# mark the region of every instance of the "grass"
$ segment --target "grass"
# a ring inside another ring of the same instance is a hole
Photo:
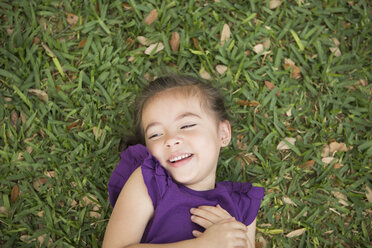
[[[196,75],[207,72],[225,95],[234,130],[232,144],[223,151],[218,176],[219,180],[251,181],[265,187],[265,196],[257,221],[257,247],[367,247],[372,245],[371,206],[372,153],[371,63],[371,4],[367,1],[330,0],[326,1],[283,1],[279,7],[270,6],[270,1],[134,1],[17,1],[0,1],[0,183],[0,246],[5,247],[99,247],[111,212],[107,192],[108,179],[119,158],[117,150],[120,137],[132,123],[130,106],[143,83],[164,71],[178,71]],[[165,48],[158,53],[144,54],[147,46],[139,45],[137,36],[145,36],[150,44],[162,42]],[[173,31],[180,35],[179,49],[174,52],[169,44]],[[220,39],[224,24],[229,24],[231,34],[222,47]],[[156,20],[148,26],[144,21],[153,8],[159,12]],[[225,66],[226,72],[217,74],[216,65]],[[276,148],[283,141],[286,149]]]

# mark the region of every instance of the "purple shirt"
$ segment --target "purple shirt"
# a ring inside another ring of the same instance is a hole
[[[114,170],[108,184],[109,195],[111,206],[114,206],[119,195],[125,183],[136,168],[141,167],[143,178],[154,207],[154,215],[147,225],[142,238],[141,243],[170,243],[194,238],[191,231],[195,230],[204,231],[204,229],[191,221],[190,209],[198,207],[202,205],[216,206],[218,204],[239,221],[247,225],[251,224],[255,218],[259,209],[264,193],[264,188],[260,187],[255,187],[250,183],[230,182],[228,181],[216,183],[215,189],[204,191],[196,191],[176,183],[171,177],[167,170],[162,167],[157,159],[153,157],[145,146],[141,145],[136,145],[130,147],[121,154],[121,159],[118,165]]]

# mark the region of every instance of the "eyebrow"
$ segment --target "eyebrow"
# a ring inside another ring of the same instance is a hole
[[[184,118],[189,117],[195,117],[201,119],[201,117],[197,114],[190,112],[187,112],[183,113],[176,117],[175,121],[177,121]],[[153,122],[149,124],[145,129],[144,133],[147,133],[148,129],[154,126],[162,124],[159,122]]]

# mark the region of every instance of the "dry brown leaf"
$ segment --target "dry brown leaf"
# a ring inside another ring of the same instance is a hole
[[[194,47],[197,49],[199,49],[199,43],[197,38],[195,37],[192,38],[192,39]]]
[[[148,46],[150,44],[147,38],[143,36],[138,36],[137,39],[140,44],[144,46]]]
[[[371,204],[372,200],[372,191],[366,184],[366,194],[365,192],[368,202],[370,202]]]
[[[96,205],[96,202],[98,202],[97,198],[93,195],[92,194],[88,194],[88,195],[83,197],[82,199],[86,206],[91,204]],[[81,201],[80,202],[79,206],[82,207],[83,207],[83,205]]]
[[[286,110],[286,115],[289,117],[293,116],[292,115],[292,107],[290,107],[290,108],[287,112]]]
[[[5,206],[0,206],[0,214],[6,214],[7,212],[7,210]]]
[[[78,22],[79,18],[78,16],[71,13],[67,13],[67,21],[70,25],[74,25]]]
[[[19,194],[20,194],[18,185],[14,185],[11,191],[11,202],[14,203],[16,202],[19,196]]]
[[[31,238],[33,237],[29,235],[21,235],[20,238],[21,241],[27,244],[29,244],[35,241],[35,238]]]
[[[170,44],[172,51],[178,51],[180,43],[180,37],[178,33],[179,32],[172,32],[172,35],[170,40]]]
[[[33,42],[33,44],[39,44],[40,43],[40,39],[38,37],[34,37]]]
[[[237,100],[237,103],[241,106],[245,106],[254,107],[259,105],[261,104],[257,101],[240,100],[239,100]]]
[[[324,157],[323,159],[322,157],[322,162],[325,164],[329,164],[336,158],[332,157]]]
[[[270,90],[271,90],[275,88],[275,85],[269,81],[265,81],[265,86]]]
[[[285,58],[284,63],[284,67],[287,71],[288,69],[292,70],[292,75],[291,73],[292,78],[297,79],[301,77],[301,72],[300,70],[291,59],[287,58]]]
[[[333,37],[332,40],[335,46],[338,47],[339,47],[340,43],[338,39],[335,37]]]
[[[45,174],[44,175],[51,178],[55,178],[55,172],[53,171],[47,171],[43,173]]]
[[[48,179],[46,178],[38,178],[33,181],[33,186],[36,191],[40,191],[41,186],[47,183]]]
[[[73,128],[78,126],[81,122],[81,120],[78,120],[72,123],[67,126],[67,130],[68,132]]]
[[[315,163],[315,162],[314,160],[310,160],[308,161],[303,164],[299,166],[300,168],[309,170],[312,169],[312,168]]]
[[[19,114],[15,111],[12,111],[11,116],[11,123],[13,127],[16,126],[17,123],[19,118],[18,115]]]
[[[14,30],[13,28],[8,27],[7,26],[6,31],[9,37],[10,36],[11,36]]]
[[[270,9],[274,9],[280,6],[282,2],[279,0],[270,0],[269,7]]]
[[[43,234],[37,238],[40,244],[43,244],[45,241],[47,234]],[[52,245],[53,244],[53,240],[49,237],[48,242],[47,240],[47,245],[48,247]]]
[[[32,153],[33,149],[33,147],[31,146],[27,146],[26,150],[30,155]]]
[[[287,204],[297,207],[297,206],[289,197],[285,196],[283,197],[283,201]]]
[[[41,219],[44,215],[44,211],[42,210],[38,212],[37,213],[37,217],[38,215]]]
[[[322,158],[327,157],[329,156],[330,150],[330,149],[328,144],[324,144],[322,150],[321,156]]]
[[[261,53],[264,49],[264,45],[261,43],[258,44],[253,47],[253,51],[257,54]]]
[[[85,47],[87,40],[87,38],[85,38],[79,42],[78,47],[78,48],[82,48]]]
[[[37,96],[38,98],[44,102],[47,102],[48,98],[48,94],[44,91],[37,89],[29,89],[28,92],[32,94]]]
[[[103,130],[102,129],[98,129],[98,127],[93,127],[93,131],[94,135],[98,137],[99,139],[101,137]]]
[[[70,205],[70,207],[74,208],[74,207],[78,205],[77,201],[73,199]]]
[[[344,165],[340,163],[335,163],[333,167],[334,169],[338,169],[343,167]]]
[[[23,125],[27,122],[27,120],[24,115],[22,111],[20,113],[21,121]]]
[[[329,49],[333,54],[334,52],[334,56],[336,57],[340,57],[342,55],[340,49],[337,47],[330,47]]]
[[[126,10],[132,10],[132,7],[127,3],[122,3],[122,7]]]
[[[163,50],[164,48],[164,46],[162,42],[158,42],[158,43],[151,44],[145,51],[145,52],[146,55],[150,55],[151,53],[155,54]],[[154,52],[152,51],[155,50]],[[155,49],[156,47],[156,51]]]
[[[330,154],[334,154],[336,152],[340,151],[347,152],[348,150],[345,143],[331,142],[329,145],[329,150]]]
[[[291,148],[284,142],[284,140],[288,142],[293,145],[295,144],[296,138],[286,137],[285,139],[278,144],[277,149],[280,150],[287,150]]]
[[[212,78],[210,74],[203,68],[202,67],[199,73],[201,78],[208,80],[210,80]]]
[[[96,204],[93,208],[93,209],[94,210],[89,212],[90,217],[94,218],[98,218],[97,219],[101,217],[101,213],[97,211],[101,210],[99,209],[101,208],[97,205]]]
[[[334,191],[332,191],[332,193],[334,196],[335,197],[338,199],[339,203],[345,206],[346,206],[350,205],[346,202],[347,200],[347,199],[346,195],[340,192]]]
[[[230,39],[231,33],[229,25],[225,24],[224,24],[221,34],[221,43],[220,43],[222,47],[224,45],[226,41]]]
[[[354,6],[355,4],[355,2],[353,1],[347,1],[347,2],[350,6]]]
[[[226,72],[227,68],[227,66],[223,65],[217,65],[216,67],[216,71],[221,75],[222,75]]]
[[[262,43],[265,49],[270,49],[271,43],[270,39],[265,40],[263,43]]]
[[[155,9],[151,10],[150,12],[145,19],[145,24],[150,25],[157,19],[158,15],[158,11]]]
[[[306,230],[306,228],[302,228],[300,229],[299,229],[292,231],[284,236],[287,236],[285,237],[291,238],[299,236],[303,234]]]

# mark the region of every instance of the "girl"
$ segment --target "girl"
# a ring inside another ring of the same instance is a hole
[[[131,146],[121,154],[121,160],[112,175],[108,184],[110,203],[114,208],[105,233],[103,247],[220,247],[254,247],[256,221],[256,217],[264,192],[262,187],[253,187],[251,183],[215,182],[218,159],[221,147],[227,146],[231,138],[231,129],[221,94],[211,86],[191,76],[169,76],[156,79],[145,88],[142,95],[138,98],[135,106],[136,134],[138,145]],[[134,143],[126,141],[126,145]]]

